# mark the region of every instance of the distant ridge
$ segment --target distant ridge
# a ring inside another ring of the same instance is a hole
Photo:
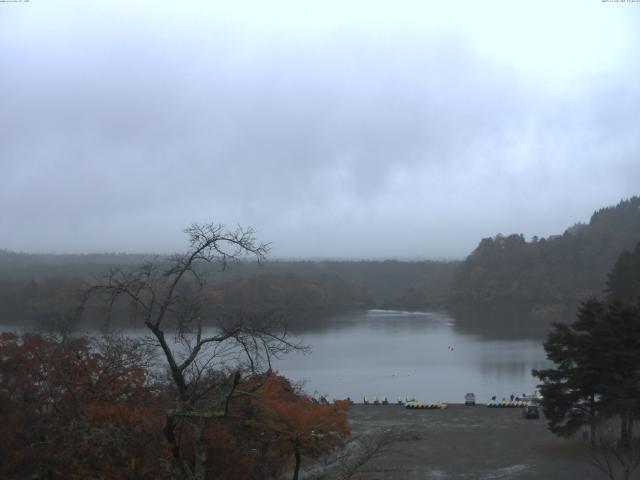
[[[458,268],[451,285],[449,300],[450,305],[481,304],[490,305],[524,303],[539,304],[575,303],[590,295],[602,295],[608,275],[622,251],[633,250],[640,240],[640,197],[634,196],[613,206],[602,208],[593,213],[588,224],[578,223],[566,229],[562,235],[553,235],[547,238],[534,237],[528,242],[521,234],[503,235],[482,239],[477,247]]]

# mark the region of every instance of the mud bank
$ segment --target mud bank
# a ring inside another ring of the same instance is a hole
[[[559,439],[547,430],[544,418],[537,420],[525,420],[520,409],[492,409],[485,406],[467,407],[463,405],[450,405],[446,410],[408,410],[396,405],[353,405],[350,417],[354,435],[383,435],[393,439],[383,449],[379,455],[368,462],[357,478],[377,480],[387,479],[456,480],[539,479],[576,480],[605,479],[604,475],[588,463],[589,450],[587,444],[580,438],[569,440]]]

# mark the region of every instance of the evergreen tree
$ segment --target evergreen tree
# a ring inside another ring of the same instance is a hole
[[[608,299],[615,300],[626,302],[635,302],[640,300],[640,241],[632,252],[625,251],[620,255],[608,277],[607,284]]]
[[[607,374],[601,379],[602,389],[602,402],[606,409],[604,413],[609,418],[616,417],[620,419],[620,441],[623,446],[628,446],[631,440],[634,421],[640,414],[640,305],[627,304],[616,301],[609,304],[602,322],[598,323],[595,330],[595,335],[600,346],[600,361],[602,367]]]
[[[548,359],[555,363],[557,367],[544,370],[534,370],[533,375],[538,377],[542,382],[540,389],[543,396],[542,404],[550,431],[560,436],[569,437],[585,424],[590,425],[591,443],[595,444],[596,426],[602,409],[601,400],[603,388],[602,379],[608,375],[602,363],[602,347],[596,335],[597,326],[603,319],[606,306],[600,301],[592,297],[584,302],[579,309],[577,321],[570,325],[555,323],[544,346]]]
[[[570,325],[555,324],[544,346],[548,358],[556,364],[554,368],[532,372],[542,381],[540,388],[543,396],[542,405],[551,431],[563,437],[571,436],[583,425],[590,425],[592,445],[595,445],[596,425],[603,419],[619,418],[621,422],[620,437],[621,444],[629,444],[634,420],[640,413],[640,305],[626,304],[618,302],[608,303],[592,298],[581,304],[576,322]]]

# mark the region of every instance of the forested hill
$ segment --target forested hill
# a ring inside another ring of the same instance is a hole
[[[588,224],[576,224],[569,228],[561,235],[554,235],[547,238],[534,238],[529,242],[520,234],[481,239],[478,246],[459,267],[452,282],[450,294],[450,305],[477,304],[495,304],[526,303],[543,305],[578,302],[591,294],[601,294],[606,285],[607,276],[621,253],[626,250],[632,250],[640,240],[640,197],[635,196],[616,205],[598,210],[592,216]]]
[[[445,305],[451,279],[459,262],[431,261],[276,261],[259,264],[249,261],[235,264],[223,273],[217,268],[211,269],[206,293],[208,302],[213,306],[234,310],[247,309],[281,310],[290,313],[332,311],[358,308],[383,308],[414,309],[437,308]],[[75,313],[80,300],[79,292],[96,276],[103,274],[112,267],[132,268],[146,260],[162,261],[165,256],[118,254],[113,253],[84,255],[43,255],[16,253],[0,249],[0,324],[18,325],[39,323],[66,317]]]

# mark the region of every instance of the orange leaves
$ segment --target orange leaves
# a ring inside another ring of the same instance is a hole
[[[278,449],[291,452],[292,444],[296,443],[303,454],[314,456],[320,455],[342,445],[345,439],[350,433],[350,427],[346,416],[351,403],[347,401],[338,401],[332,404],[322,404],[307,395],[296,392],[287,379],[272,373],[266,380],[259,392],[259,399],[254,400],[254,405],[259,413],[253,421],[255,426],[259,426],[266,430],[274,439]]]
[[[251,418],[245,424],[255,432],[255,437],[259,438],[261,458],[271,458],[271,464],[277,464],[282,469],[291,465],[294,479],[298,477],[303,456],[317,458],[343,445],[350,431],[347,415],[350,405],[350,401],[339,401],[332,404],[318,402],[317,400],[295,390],[286,378],[273,374],[268,374],[267,378],[255,379],[249,383],[256,387],[262,380],[262,385],[250,399]]]

